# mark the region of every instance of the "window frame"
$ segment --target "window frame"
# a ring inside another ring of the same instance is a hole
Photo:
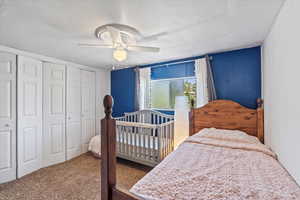
[[[165,79],[155,79],[150,81],[150,102],[149,100],[150,104],[150,109],[164,111],[175,111],[175,109],[169,108],[171,109],[165,108],[166,109],[152,107],[152,90],[153,90],[152,86],[152,82],[167,81],[178,80],[193,79],[196,81],[196,85],[197,84],[197,80],[196,76],[186,76],[184,77],[169,78]]]

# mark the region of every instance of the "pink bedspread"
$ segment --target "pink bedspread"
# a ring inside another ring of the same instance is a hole
[[[206,129],[191,137],[190,137],[148,174],[131,188],[130,192],[144,199],[151,200],[191,199],[216,200],[256,200],[260,199],[269,200],[300,200],[300,188],[289,175],[276,159],[276,155],[264,145],[259,143],[257,139],[239,131],[228,131],[212,129]]]

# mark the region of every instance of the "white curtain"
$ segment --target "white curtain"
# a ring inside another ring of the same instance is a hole
[[[203,58],[195,60],[195,74],[197,82],[196,85],[197,90],[196,107],[200,107],[203,106],[208,103],[209,99],[208,92],[207,79],[207,63],[205,58]]]
[[[150,108],[150,93],[151,75],[151,68],[147,67],[148,68],[139,68],[139,83],[140,81],[139,88],[139,110],[148,109]]]

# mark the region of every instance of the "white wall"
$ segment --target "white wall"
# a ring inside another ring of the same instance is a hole
[[[300,14],[300,0],[287,0],[284,4],[280,13],[263,45],[263,70],[265,109],[265,136],[266,144],[270,146],[278,155],[280,161],[289,172],[296,180],[300,185],[300,89],[300,56],[299,52],[300,44],[300,28],[299,24]]]

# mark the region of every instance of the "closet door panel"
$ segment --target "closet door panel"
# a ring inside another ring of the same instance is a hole
[[[65,67],[66,66],[52,63],[44,63],[44,124],[43,147],[43,166],[47,166],[59,163],[65,161],[66,154],[65,147],[65,87]]]
[[[24,157],[23,161],[25,164],[38,158],[38,152],[40,152],[41,151],[36,150],[42,146],[36,144],[40,142],[38,142],[38,135],[39,133],[35,127],[29,127],[23,129],[24,139],[24,147],[23,152],[24,154],[23,159]],[[38,167],[40,167],[40,163],[38,163]],[[20,176],[18,173],[18,177]]]
[[[42,124],[43,126],[42,111],[42,62],[28,57],[19,56],[18,59],[18,131],[17,135],[18,157],[18,170],[17,174],[18,178],[37,170],[41,168],[42,156],[42,135],[43,131]]]
[[[49,128],[50,128],[49,133],[50,131],[50,138],[49,142],[51,146],[50,149],[50,154],[54,155],[56,154],[60,154],[64,149],[64,143],[63,145],[64,139],[64,124],[60,123],[56,124],[52,123],[54,124],[51,124]]]
[[[12,134],[10,130],[1,130],[0,133],[0,150],[1,148],[0,155],[1,155],[0,158],[1,158],[0,163],[0,168],[1,170],[5,169],[9,169],[11,166],[12,160],[11,156],[12,150],[11,148],[12,144],[11,138]]]
[[[0,53],[0,92],[1,96],[0,101],[0,183],[7,182],[16,179],[16,55],[11,54],[7,53]]]
[[[96,129],[95,122],[95,109],[96,111],[95,104],[95,72],[86,71],[82,70],[81,73],[81,82],[82,100],[81,113],[82,113],[81,117],[82,125],[82,135],[81,139],[82,145],[82,152],[86,152],[87,151],[89,142],[92,137],[95,136],[96,132],[95,127]]]
[[[67,160],[68,160],[80,155],[81,153],[81,123],[75,122],[68,122],[67,129]]]
[[[1,97],[2,95],[4,96],[0,98],[0,117],[3,118],[10,119],[12,114],[11,112],[12,104],[12,100],[11,95],[13,84],[12,80],[0,80],[0,94],[2,94]]]
[[[79,69],[72,67],[68,67],[67,72],[67,125],[66,129],[67,133],[66,135],[67,137],[67,160],[68,160],[77,156],[80,155],[81,151],[81,73],[80,69]]]

